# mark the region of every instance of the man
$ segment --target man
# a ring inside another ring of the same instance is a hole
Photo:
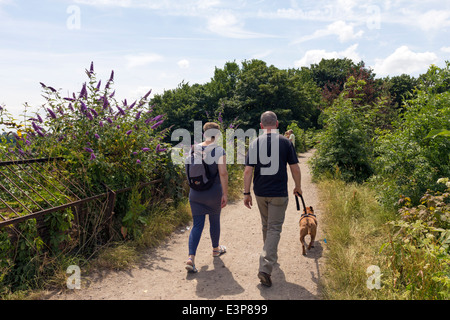
[[[258,276],[262,285],[270,287],[272,283],[271,278],[272,269],[278,258],[277,251],[288,202],[288,189],[287,184],[288,180],[287,167],[288,163],[295,183],[294,194],[302,194],[301,185],[301,173],[296,153],[292,144],[287,138],[277,133],[278,121],[275,113],[269,111],[262,114],[260,126],[264,133],[250,144],[246,159],[246,165],[244,173],[244,205],[250,209],[253,204],[252,197],[250,193],[251,184],[253,174],[254,190],[256,200],[261,216],[264,246],[260,258],[260,263]]]

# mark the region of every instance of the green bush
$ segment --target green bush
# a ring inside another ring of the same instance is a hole
[[[424,77],[415,94],[415,98],[405,102],[402,117],[394,124],[394,131],[377,131],[378,137],[375,141],[375,150],[376,158],[374,162],[375,174],[373,181],[379,188],[380,199],[388,206],[393,206],[401,195],[411,197],[413,204],[418,204],[421,197],[428,189],[443,191],[441,186],[436,183],[437,179],[443,176],[450,176],[450,139],[442,134],[431,138],[427,135],[435,130],[450,130],[450,90],[446,89],[450,78],[450,62],[446,68],[442,69],[432,66]]]
[[[444,193],[428,191],[420,200],[420,205],[413,206],[409,197],[402,197],[399,202],[402,207],[398,212],[401,219],[391,222],[393,238],[381,248],[384,254],[389,257],[388,262],[389,272],[385,272],[386,285],[389,290],[400,292],[408,299],[438,299],[449,300],[450,294],[450,187]]]
[[[323,132],[319,136],[320,143],[317,146],[317,151],[311,162],[313,175],[317,177],[325,174],[338,175],[345,181],[363,181],[372,175],[370,138],[365,123],[354,109],[351,101],[340,96],[335,102],[333,106],[324,111],[326,115],[326,126]]]

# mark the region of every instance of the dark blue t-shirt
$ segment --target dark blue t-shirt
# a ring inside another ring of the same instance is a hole
[[[293,144],[285,137],[276,133],[264,134],[252,142],[249,147],[249,150],[246,156],[246,166],[250,166],[254,167],[254,177],[253,181],[254,187],[254,192],[256,196],[265,197],[288,197],[287,183],[288,181],[287,168],[287,164],[291,165],[299,162]]]

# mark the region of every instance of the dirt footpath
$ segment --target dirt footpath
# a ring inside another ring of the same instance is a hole
[[[326,245],[321,227],[321,210],[316,187],[311,181],[311,177],[306,162],[313,154],[309,152],[299,156],[302,175],[302,188],[306,205],[314,207],[319,221],[319,226],[315,248],[308,252],[306,257],[301,255],[301,248],[299,240],[299,214],[296,210],[295,198],[291,195],[293,188],[293,182],[289,172],[289,189],[290,199],[279,246],[278,264],[274,269],[272,276],[273,286],[269,288],[262,286],[257,278],[259,255],[263,245],[260,218],[255,199],[253,208],[249,210],[244,206],[242,201],[230,204],[222,210],[221,244],[227,246],[228,252],[220,257],[213,258],[209,230],[209,224],[207,219],[196,257],[196,265],[199,270],[198,274],[188,274],[184,268],[184,264],[187,258],[190,227],[177,230],[172,236],[156,249],[149,250],[140,264],[132,270],[116,272],[111,271],[101,276],[92,276],[82,279],[82,289],[54,295],[49,299],[89,300],[118,299],[123,300],[154,299],[193,300],[199,299],[240,300],[278,299],[285,300],[291,299],[302,300],[320,299],[319,281],[321,276],[322,255]]]

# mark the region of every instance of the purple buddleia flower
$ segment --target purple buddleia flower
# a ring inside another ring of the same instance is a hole
[[[90,110],[94,117],[98,117],[98,113],[93,109],[91,108]]]
[[[111,124],[114,122],[110,119],[112,118],[107,117],[109,118],[105,118],[107,119],[105,120]]]
[[[42,127],[41,127],[34,122],[32,122],[32,127],[33,127],[35,131],[41,131],[42,129]]]
[[[98,92],[99,89],[100,91],[101,81],[102,80],[99,80],[99,81],[96,88]]]
[[[147,99],[151,93],[152,91],[152,89],[148,92],[147,93],[143,98],[143,99]]]
[[[93,153],[94,152],[91,148],[85,147],[84,149],[86,152]]]
[[[117,129],[120,129],[120,125],[117,125]]]
[[[40,81],[40,84],[43,88],[47,88],[45,84],[41,82]]]
[[[58,138],[58,142],[60,142],[64,139],[64,135],[63,135]]]
[[[146,148],[142,148],[142,151],[146,152],[150,150],[150,148],[144,147]]]
[[[26,153],[22,150],[23,149],[18,148],[19,153],[23,155]]]
[[[86,104],[82,101],[81,102],[81,109],[80,107],[81,111],[81,112],[85,113],[87,110]]]
[[[138,120],[139,120],[141,116],[141,112],[143,111],[139,111],[136,115],[135,119]]]
[[[141,160],[137,159],[136,164],[141,164]]]
[[[150,123],[152,119],[151,118],[147,118],[149,119],[145,120],[145,124],[149,124]]]
[[[218,121],[221,123],[223,123],[222,114],[223,113],[219,112]]]
[[[161,148],[161,146],[159,143],[156,148],[156,152],[158,153],[163,152],[167,150],[166,148]]]
[[[104,127],[103,121],[100,121],[99,124],[100,127]]]
[[[94,153],[91,153],[90,159],[88,160],[92,161],[96,159],[96,157]]]
[[[47,110],[49,113],[51,117],[51,118],[56,119],[57,118],[55,113],[49,108],[47,108]]]
[[[128,135],[129,135],[134,131],[130,130],[125,133]]]
[[[123,115],[124,117],[125,115],[125,113],[123,109],[118,106],[116,106],[119,111],[119,113]]]
[[[109,95],[109,98],[113,98],[115,94],[116,90],[115,92],[115,89],[111,95]]]
[[[131,104],[128,108],[128,109],[132,109],[136,104],[137,101],[135,101],[135,102]]]
[[[89,120],[93,120],[94,119],[90,112],[88,111],[86,112],[86,116]]]
[[[27,141],[26,139],[25,144],[29,146],[30,144],[31,146],[31,143],[28,139]]]
[[[50,87],[46,87],[49,89],[53,92],[54,92],[54,93],[58,91],[52,87],[48,86]]]
[[[157,116],[150,120],[153,122],[159,121],[163,116],[164,115],[159,115]]]
[[[114,80],[114,70],[112,70],[111,75],[109,81],[109,82],[113,82]]]
[[[158,122],[152,126],[151,125],[151,129],[155,129],[161,125],[164,121],[165,120],[162,120]]]
[[[71,110],[73,113],[74,111],[72,104],[73,103],[69,103],[68,107],[70,111]]]
[[[41,130],[36,130],[36,132],[39,136],[44,137],[45,137],[45,134],[40,131]]]
[[[92,61],[90,67],[90,72],[91,74],[94,73],[94,64]]]
[[[133,155],[137,155],[139,153],[135,152],[132,152]]]
[[[87,99],[87,94],[86,83],[84,83],[82,89],[80,93],[79,98],[83,98]]]
[[[37,114],[37,118],[40,123],[43,123],[43,120],[39,114]]]
[[[100,139],[100,136],[98,134],[94,134],[94,135],[96,139]]]
[[[106,97],[106,95],[103,99],[103,109],[106,109],[108,107],[109,103]]]
[[[64,98],[64,100],[72,102],[76,100],[72,98]]]
[[[124,107],[127,107],[127,100],[126,98],[123,102]]]

